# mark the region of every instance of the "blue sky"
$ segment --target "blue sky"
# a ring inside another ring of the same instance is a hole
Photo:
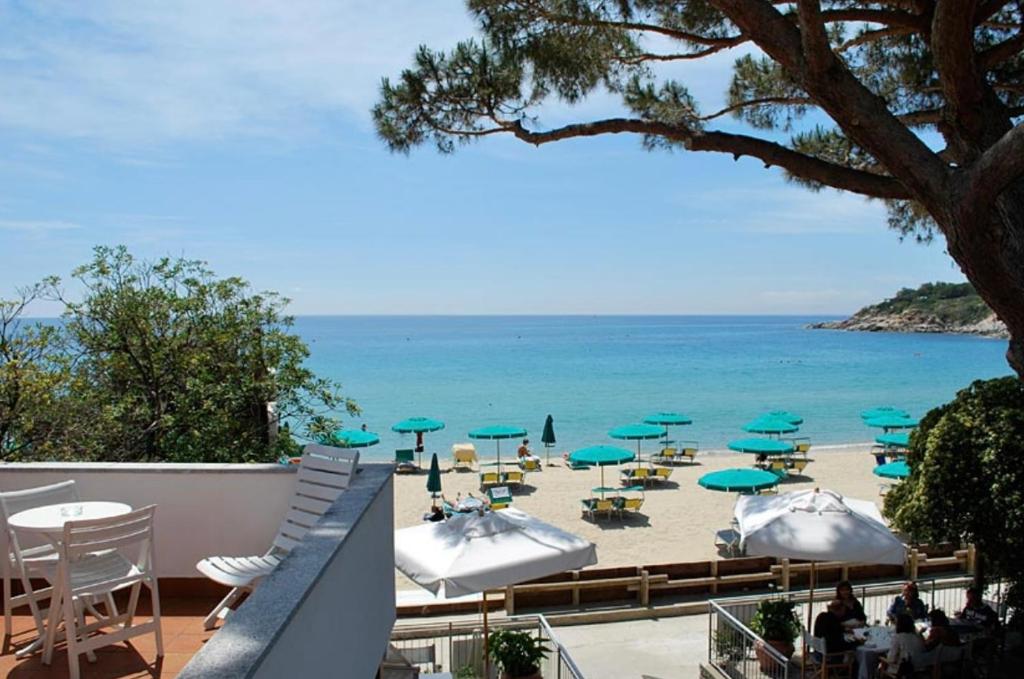
[[[882,205],[831,191],[808,193],[752,160],[706,154],[645,152],[637,138],[623,137],[564,142],[536,149],[508,138],[492,138],[445,157],[426,147],[407,157],[391,155],[375,137],[369,117],[381,76],[398,74],[418,44],[447,47],[475,31],[461,3],[419,0],[367,1],[122,3],[13,2],[0,5],[0,223],[0,297],[47,274],[67,275],[98,244],[124,244],[140,256],[181,255],[206,260],[219,275],[243,275],[258,289],[276,289],[292,299],[292,313],[845,313],[922,281],[964,279],[938,243],[928,247],[902,242],[886,227]],[[674,69],[708,111],[721,104],[734,52]],[[547,125],[616,114],[619,106],[611,96],[598,96],[575,110],[556,104],[540,112]]]

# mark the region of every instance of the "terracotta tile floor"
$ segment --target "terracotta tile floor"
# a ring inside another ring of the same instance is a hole
[[[98,649],[96,663],[90,663],[81,655],[81,679],[174,678],[215,631],[203,632],[202,620],[217,602],[216,598],[162,598],[162,626],[165,655],[160,663],[156,662],[155,639],[153,635],[143,635],[130,641]],[[42,665],[40,653],[18,660],[9,645],[5,645],[0,656],[0,677],[14,679],[21,677],[29,679],[65,679],[68,675],[67,655],[62,643],[56,648],[51,666]],[[14,616],[13,644],[20,647],[35,638],[35,632],[30,615]],[[140,618],[144,621],[149,619],[147,610],[143,611],[140,602]]]

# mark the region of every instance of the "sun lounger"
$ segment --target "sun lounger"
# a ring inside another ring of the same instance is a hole
[[[504,473],[504,483],[509,486],[518,487],[524,483],[525,477],[525,473],[522,471],[508,471]]]
[[[452,446],[453,468],[463,467],[472,470],[478,462],[478,458],[474,444],[470,443],[460,443]]]
[[[489,486],[495,486],[500,485],[502,481],[498,472],[494,471],[482,472],[480,475],[480,486],[485,488]]]
[[[607,499],[587,498],[581,501],[583,508],[583,514],[590,517],[592,519],[596,519],[597,514],[603,512],[610,518],[612,513],[615,509],[613,499]]]
[[[566,464],[569,468],[575,471],[584,470],[589,470],[592,466],[584,463],[574,462],[567,459]]]
[[[785,460],[778,459],[776,460],[771,460],[768,464],[767,470],[777,475],[780,479],[784,478],[788,475],[787,464]]]
[[[738,531],[731,528],[715,531],[715,546],[724,549],[729,555],[736,556],[740,554],[740,535]]]
[[[652,461],[661,464],[674,464],[680,460],[677,449],[674,447],[665,447],[656,455],[652,456]]]
[[[620,502],[617,505],[617,510],[621,519],[623,512],[631,510],[638,513],[644,502],[644,497],[636,497],[634,498],[620,498]]]
[[[808,465],[812,460],[805,458],[798,458],[791,461],[790,468],[790,473],[801,476]]]
[[[631,483],[637,481],[639,481],[645,484],[651,480],[651,469],[641,467],[641,468],[624,469],[621,473],[623,481]]]
[[[414,473],[418,471],[419,467],[415,462],[415,453],[414,449],[396,449],[395,453],[396,473]]]
[[[520,461],[519,466],[524,472],[529,471],[539,471],[541,467],[538,459],[534,458],[525,458]]]
[[[660,483],[668,480],[672,474],[673,470],[669,468],[662,467],[654,469],[652,473],[649,475],[649,479]]]
[[[696,458],[699,448],[697,441],[680,441],[681,446],[679,455],[681,459],[686,459],[690,464],[694,464],[696,462]]]

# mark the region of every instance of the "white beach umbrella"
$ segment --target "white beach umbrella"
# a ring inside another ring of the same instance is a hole
[[[418,584],[436,594],[443,588],[446,597],[459,596],[479,592],[483,593],[484,635],[485,647],[487,642],[487,590],[503,588],[509,585],[591,565],[597,563],[596,546],[584,539],[513,508],[498,511],[459,514],[443,522],[432,522],[395,531],[395,565],[404,574]]]
[[[736,503],[735,512],[741,536],[741,544],[749,555],[811,560],[807,625],[810,632],[813,603],[815,561],[840,561],[875,564],[904,564],[906,546],[886,525],[874,502],[847,498],[833,491],[815,489],[768,496],[741,496]]]

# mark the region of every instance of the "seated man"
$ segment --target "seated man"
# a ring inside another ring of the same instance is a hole
[[[958,621],[969,624],[984,627],[992,627],[998,622],[998,616],[996,611],[983,601],[980,590],[976,587],[972,586],[966,590],[966,601],[964,607],[956,616]]]
[[[845,606],[841,600],[835,599],[829,602],[827,610],[819,614],[815,620],[813,631],[813,635],[824,640],[826,654],[831,655],[855,649],[858,645],[856,641],[847,641],[845,637],[845,631],[841,621],[841,617],[845,610]]]
[[[519,447],[517,451],[518,460],[521,466],[526,460],[531,460],[538,464],[540,463],[540,458],[532,454],[532,452],[529,447],[529,440],[524,438],[522,443]]]
[[[920,620],[927,617],[928,608],[920,598],[917,584],[911,581],[907,581],[903,586],[902,590],[902,594],[896,597],[887,612],[887,617],[889,621],[893,621],[902,613],[906,613],[916,620]]]

